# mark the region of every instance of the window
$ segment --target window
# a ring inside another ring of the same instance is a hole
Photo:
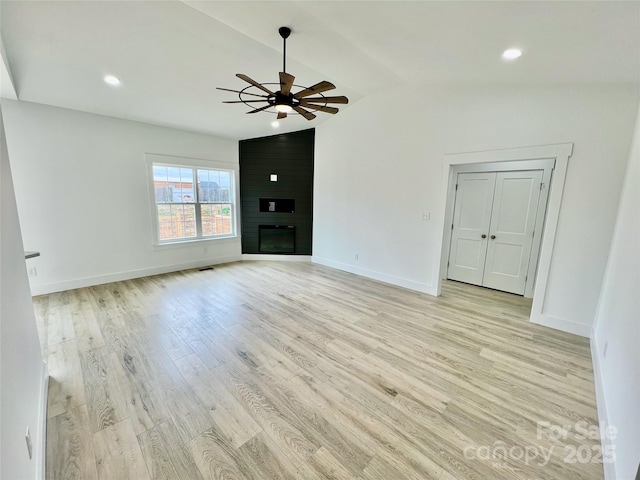
[[[235,200],[234,187],[235,171],[227,169],[201,167],[202,162],[177,159],[192,165],[151,162],[151,169],[156,236],[156,240],[160,244],[190,241],[235,236]]]

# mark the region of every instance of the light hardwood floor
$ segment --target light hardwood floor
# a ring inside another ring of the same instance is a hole
[[[388,286],[335,270],[307,263],[247,262],[217,266],[207,271],[192,270],[36,297],[34,301],[43,351],[50,368],[47,449],[47,479],[364,479],[602,479],[602,465],[595,460],[599,441],[581,438],[576,428],[597,425],[593,378],[588,340],[528,323],[530,302],[520,297],[447,281],[439,298]]]

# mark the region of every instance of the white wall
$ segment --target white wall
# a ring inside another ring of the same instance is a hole
[[[177,247],[173,246],[152,247],[153,238],[145,153],[153,153],[228,162],[232,168],[238,168],[238,142],[232,140],[26,102],[6,101],[5,112],[8,148],[14,163],[13,173],[18,207],[26,249],[40,251],[42,256],[32,261],[38,276],[30,278],[33,295],[239,259],[241,254],[240,238],[210,241],[205,244],[199,243]]]
[[[44,471],[45,393],[46,369],[42,359],[26,269],[23,246],[5,137],[1,107],[0,110],[0,322],[0,479],[28,479],[41,478]],[[34,450],[34,458],[29,460],[25,439],[26,427],[30,429]]]
[[[608,479],[634,479],[640,461],[640,361],[640,109],[637,122],[614,232],[612,244],[597,311],[592,345],[598,390],[598,403],[601,420],[605,420],[617,429],[617,436],[612,442],[616,452],[615,475],[611,469],[606,469]]]
[[[428,86],[404,88],[365,98],[318,127],[316,137],[314,205],[314,261],[429,293],[436,293],[438,264],[440,260],[438,224],[444,211],[440,189],[443,155],[455,153],[573,142],[575,151],[569,162],[544,312],[559,324],[574,322],[584,331],[590,331],[601,286],[638,103],[638,86],[528,86],[444,87]],[[421,221],[422,212],[431,212],[431,221]]]

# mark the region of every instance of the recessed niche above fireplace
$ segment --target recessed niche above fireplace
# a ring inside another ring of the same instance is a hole
[[[260,212],[266,212],[289,213],[295,213],[295,199],[269,198],[259,198],[259,208]]]

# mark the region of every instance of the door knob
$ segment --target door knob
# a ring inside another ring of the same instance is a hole
[[[481,238],[485,239],[483,238],[486,238],[487,235],[486,234],[482,234],[481,237]]]
[[[491,235],[490,237],[492,240],[496,238],[496,236],[495,235]]]

